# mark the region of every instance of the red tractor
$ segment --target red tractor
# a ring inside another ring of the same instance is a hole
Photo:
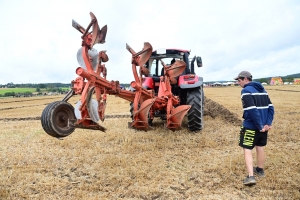
[[[131,110],[132,122],[129,123],[129,127],[141,130],[148,130],[151,126],[152,121],[156,116],[166,120],[165,127],[173,131],[180,128],[184,117],[188,112],[188,126],[191,131],[197,131],[202,129],[203,125],[203,102],[204,98],[203,93],[203,79],[194,74],[194,62],[196,59],[198,68],[202,66],[202,62],[200,57],[194,57],[190,64],[188,58],[189,52],[184,50],[168,49],[164,51],[152,51],[152,47],[150,43],[144,43],[144,47],[141,51],[136,52],[128,45],[126,45],[127,50],[132,54],[132,70],[135,81],[131,82],[129,91],[121,88],[118,81],[110,81],[106,80],[106,75],[107,69],[103,63],[108,61],[108,57],[105,50],[99,52],[92,47],[97,43],[104,44],[107,30],[106,25],[100,29],[96,18],[94,14],[90,12],[91,21],[86,29],[73,20],[72,26],[81,33],[81,47],[77,54],[77,59],[80,66],[76,70],[77,78],[71,82],[72,88],[62,100],[51,103],[44,109],[41,118],[42,126],[46,133],[54,137],[64,137],[69,135],[77,128],[91,129],[104,131],[107,130],[98,123],[105,120],[105,110],[107,98],[106,94],[118,96],[131,102]],[[81,95],[80,100],[76,103],[75,108],[67,102],[73,95]],[[173,59],[170,65],[163,63],[168,59]]]
[[[197,57],[195,56],[191,59],[189,59],[190,51],[186,50],[178,49],[158,49],[160,50],[153,51],[148,61],[146,62],[145,67],[149,70],[149,74],[143,78],[143,87],[147,89],[154,90],[156,96],[162,96],[160,88],[160,80],[164,81],[164,76],[168,71],[172,70],[172,65],[176,62],[181,62],[183,67],[176,69],[178,70],[176,75],[172,74],[170,81],[171,88],[170,89],[173,95],[178,97],[180,101],[179,105],[190,105],[191,107],[187,113],[188,121],[188,127],[190,131],[197,131],[203,129],[203,111],[204,101],[203,82],[203,78],[195,74],[195,60],[198,67],[202,67],[202,62],[201,57]],[[157,109],[154,113],[154,117],[159,117],[162,119],[166,119],[166,114],[165,109]]]

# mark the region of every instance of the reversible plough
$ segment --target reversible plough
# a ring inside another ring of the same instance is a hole
[[[98,123],[105,120],[105,110],[107,102],[107,95],[114,95],[127,100],[132,103],[132,118],[128,125],[129,127],[140,130],[148,130],[155,115],[159,111],[165,111],[166,121],[165,127],[171,130],[175,130],[180,128],[184,117],[191,107],[191,105],[181,105],[180,98],[172,93],[172,84],[176,83],[176,77],[182,74],[186,67],[186,63],[182,60],[178,60],[171,65],[167,65],[161,60],[164,69],[164,75],[159,77],[159,88],[157,93],[152,89],[143,87],[144,77],[149,75],[149,69],[145,66],[153,51],[150,43],[145,42],[142,50],[137,52],[132,49],[127,43],[126,48],[131,54],[132,58],[131,62],[134,79],[130,84],[131,90],[125,90],[120,87],[119,81],[110,81],[106,80],[107,70],[104,63],[109,60],[105,50],[98,53],[93,47],[97,43],[104,44],[107,31],[106,25],[100,29],[96,18],[94,14],[90,12],[91,20],[88,26],[84,28],[73,20],[72,23],[73,27],[81,33],[82,46],[77,53],[77,59],[80,66],[76,70],[77,78],[71,82],[72,88],[63,99],[49,104],[42,113],[41,122],[46,133],[54,137],[63,137],[67,136],[73,132],[75,128],[93,129],[103,131],[107,130]],[[67,102],[73,95],[81,95],[79,100],[74,107]]]

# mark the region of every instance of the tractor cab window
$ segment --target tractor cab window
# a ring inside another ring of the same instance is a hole
[[[156,75],[155,69],[156,71],[156,66],[157,60],[155,59],[149,59],[148,63],[149,61],[148,70],[149,70],[151,75]]]
[[[163,75],[163,66],[160,60],[162,60],[167,66],[172,64],[177,60],[183,60],[179,58],[168,57],[168,58],[151,59],[149,61],[149,68],[150,74],[155,76],[159,76]]]
[[[160,59],[163,61],[165,65],[169,66],[173,63],[175,62],[175,58],[163,58],[165,59]],[[159,75],[158,73],[159,76],[165,75],[163,73],[163,66],[161,62],[159,60],[158,71]]]

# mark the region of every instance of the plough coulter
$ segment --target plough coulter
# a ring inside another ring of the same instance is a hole
[[[203,88],[203,78],[196,75],[194,71],[194,62],[197,61],[197,66],[201,68],[202,64],[201,57],[195,57],[190,61],[188,56],[190,52],[186,50],[174,49],[162,49],[154,51],[150,43],[145,42],[142,50],[137,52],[132,49],[127,43],[126,48],[130,53],[132,58],[131,62],[134,81],[131,82],[129,90],[125,90],[120,87],[119,81],[109,81],[106,79],[107,71],[105,64],[109,59],[105,51],[98,51],[92,47],[97,44],[101,44],[105,43],[107,29],[106,25],[100,29],[97,19],[93,13],[90,13],[91,21],[86,29],[73,20],[71,25],[81,33],[81,47],[78,51],[77,56],[77,60],[80,66],[76,70],[77,78],[71,82],[72,88],[62,100],[48,104],[42,113],[41,120],[42,126],[46,133],[54,137],[64,137],[69,135],[77,128],[91,129],[105,131],[106,129],[98,123],[105,120],[105,110],[107,102],[107,95],[114,95],[129,101],[130,103],[131,121],[127,124],[131,128],[147,131],[151,126],[154,118],[159,116],[162,120],[166,120],[165,127],[173,131],[179,129],[181,126],[183,118],[187,115],[188,121],[188,127],[190,131],[197,131],[203,129],[203,103],[204,99]],[[81,95],[74,107],[67,101],[74,95]],[[166,61],[171,61],[171,64],[165,64]]]

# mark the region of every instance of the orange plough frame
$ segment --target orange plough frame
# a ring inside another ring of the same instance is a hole
[[[166,128],[174,131],[180,128],[184,117],[191,107],[190,105],[180,105],[180,100],[178,96],[174,96],[171,91],[171,85],[176,80],[175,78],[183,72],[186,66],[185,61],[177,61],[170,66],[165,65],[161,60],[164,70],[164,76],[160,76],[160,85],[157,97],[153,90],[148,90],[142,87],[142,76],[146,76],[150,73],[144,65],[150,57],[152,52],[152,45],[146,41],[142,50],[136,53],[127,43],[125,48],[131,53],[132,57],[131,63],[134,80],[130,85],[135,91],[129,91],[121,89],[118,81],[110,81],[106,80],[106,73],[107,69],[103,63],[108,61],[108,57],[105,51],[101,51],[98,55],[98,61],[96,69],[93,68],[93,64],[90,59],[88,51],[97,43],[104,43],[107,29],[107,25],[100,29],[96,18],[94,14],[90,12],[91,21],[87,28],[85,29],[73,20],[73,26],[82,33],[82,49],[81,53],[84,61],[85,68],[81,66],[76,69],[76,73],[79,77],[72,81],[72,88],[73,94],[81,95],[81,103],[79,109],[81,115],[81,119],[69,119],[69,125],[78,128],[94,129],[103,131],[107,130],[98,123],[98,117],[103,122],[105,118],[105,110],[107,98],[106,94],[115,95],[128,101],[133,102],[132,122],[129,123],[129,127],[141,130],[146,130],[150,129],[149,120],[153,120],[155,111],[160,110],[166,110]],[[97,104],[97,111],[91,105],[91,100],[94,93]],[[92,26],[92,32],[88,31]]]

